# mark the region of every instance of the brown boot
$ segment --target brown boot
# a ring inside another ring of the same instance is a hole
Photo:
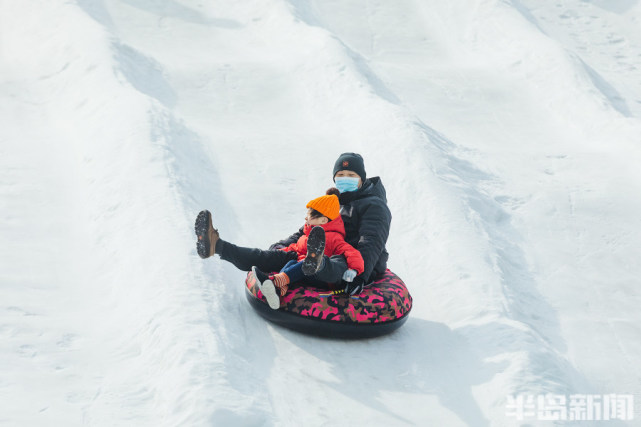
[[[216,244],[219,239],[219,234],[216,228],[215,230],[212,223],[211,213],[207,210],[203,210],[198,215],[195,222],[195,233],[197,237],[197,251],[200,257],[204,259],[213,256],[215,253],[215,248]]]

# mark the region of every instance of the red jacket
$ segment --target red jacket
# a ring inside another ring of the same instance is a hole
[[[325,231],[326,240],[324,254],[328,256],[337,255],[343,255],[346,257],[348,268],[356,270],[359,275],[364,271],[364,262],[360,252],[345,241],[345,230],[343,221],[340,215],[337,218],[321,226]],[[288,251],[294,251],[298,253],[298,261],[302,261],[306,257],[307,251],[307,240],[313,226],[305,224],[304,229],[304,233],[297,242],[289,245],[281,250]]]

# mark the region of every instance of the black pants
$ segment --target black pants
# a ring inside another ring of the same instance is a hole
[[[239,269],[243,271],[250,271],[252,266],[256,266],[259,269],[265,272],[270,272],[279,271],[291,260],[297,260],[297,252],[277,250],[263,250],[255,248],[240,247],[221,239],[216,248],[216,252],[219,253],[222,259],[231,263]],[[329,283],[338,283],[341,281],[343,274],[347,269],[347,263],[344,255],[334,255],[330,257],[324,256],[323,266],[314,276],[307,276],[313,280],[304,282],[311,284],[317,282],[321,282],[325,285]]]

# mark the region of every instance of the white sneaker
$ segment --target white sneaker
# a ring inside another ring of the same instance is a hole
[[[276,288],[272,280],[254,266],[252,269],[252,273],[255,279],[258,284],[259,288],[267,301],[268,305],[275,310],[280,308],[280,298],[276,291]]]

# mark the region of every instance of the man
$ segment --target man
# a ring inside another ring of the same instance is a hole
[[[391,221],[391,213],[387,205],[386,193],[380,177],[367,178],[362,156],[355,153],[342,153],[336,161],[333,170],[333,179],[340,192],[339,199],[341,207],[340,213],[345,225],[346,236],[345,240],[360,252],[364,260],[364,272],[356,277],[355,270],[346,270],[341,279],[345,282],[345,292],[351,295],[359,294],[365,285],[373,281],[386,270],[386,264],[389,256],[386,250],[385,246],[389,233]],[[329,257],[324,257],[322,267],[316,274],[317,279],[326,281],[331,283],[336,281],[336,272],[345,270],[346,264],[344,257],[340,255]],[[272,245],[269,249],[279,249],[297,241],[303,232],[302,228],[289,237]]]

